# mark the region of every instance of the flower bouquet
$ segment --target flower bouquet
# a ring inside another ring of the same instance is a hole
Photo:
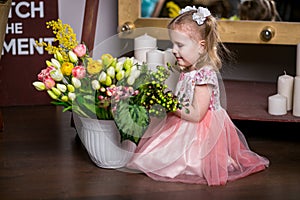
[[[100,58],[96,60],[90,57],[87,48],[84,43],[78,42],[72,28],[68,24],[64,24],[59,19],[56,21],[51,21],[47,22],[47,27],[52,28],[57,45],[42,43],[36,43],[55,56],[46,62],[46,68],[41,70],[38,76],[38,81],[33,82],[34,87],[39,91],[46,91],[53,100],[51,103],[55,105],[64,107],[63,111],[72,111],[76,118],[77,124],[76,128],[81,139],[88,151],[92,159],[98,166],[105,167],[122,167],[132,154],[134,150],[132,143],[137,144],[149,125],[151,116],[162,117],[165,113],[177,110],[180,106],[176,97],[169,91],[164,83],[169,75],[170,66],[167,68],[163,66],[157,66],[157,71],[150,71],[145,63],[140,64],[133,58],[126,57],[116,58],[109,54],[103,54]],[[107,146],[110,142],[115,150],[119,150],[119,153],[109,153],[108,163],[103,164],[103,159],[97,154],[101,154],[105,151],[109,151]],[[105,139],[98,138],[99,132],[105,135]],[[90,146],[95,143],[96,149]],[[103,127],[113,127],[109,129]]]

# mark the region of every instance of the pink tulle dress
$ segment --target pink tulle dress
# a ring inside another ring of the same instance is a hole
[[[269,164],[269,160],[261,156],[250,150],[243,135],[232,122],[225,109],[221,107],[220,98],[220,92],[217,73],[211,67],[207,66],[195,71],[181,73],[176,89],[176,94],[184,99],[182,103],[192,102],[193,98],[194,89],[196,85],[210,84],[214,87],[208,112],[201,121],[196,123],[184,120],[170,112],[164,120],[153,120],[140,142],[131,161],[127,165],[128,168],[135,169],[143,172],[155,180],[164,181],[214,185],[224,185],[226,182],[235,180],[265,169]]]

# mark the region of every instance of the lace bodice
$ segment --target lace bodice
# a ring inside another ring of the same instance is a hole
[[[196,85],[200,85],[209,84],[213,86],[212,94],[211,96],[209,109],[212,110],[216,110],[220,108],[221,107],[220,102],[220,93],[217,74],[215,70],[209,66],[205,66],[198,70],[196,70],[188,72],[182,72],[180,75],[179,80],[176,87],[176,94],[183,105],[191,104],[193,100],[194,93],[194,89]]]

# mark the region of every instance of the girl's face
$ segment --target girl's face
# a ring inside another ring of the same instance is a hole
[[[182,31],[181,31],[170,30],[169,33],[172,44],[173,42],[173,47],[172,51],[176,58],[178,65],[186,69],[190,67],[196,63],[204,49],[204,40],[201,40],[197,42],[189,37],[187,34]]]

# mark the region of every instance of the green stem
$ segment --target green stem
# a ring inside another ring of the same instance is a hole
[[[74,107],[76,106],[73,106],[73,111],[81,116],[88,118],[90,118],[89,114],[88,116],[79,106]]]

